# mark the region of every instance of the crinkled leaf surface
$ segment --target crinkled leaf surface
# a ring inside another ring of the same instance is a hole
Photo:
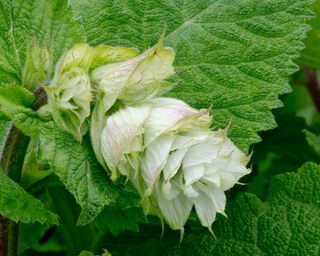
[[[1,214],[10,219],[16,221],[20,221],[24,223],[31,223],[36,222],[52,224],[58,224],[58,217],[54,214],[47,210],[40,200],[35,199],[35,198],[23,190],[18,184],[13,181],[0,170],[0,214]]]
[[[217,243],[213,251],[218,255],[311,255],[319,255],[320,233],[320,166],[312,163],[307,163],[300,168],[297,173],[293,173],[281,174],[275,177],[272,182],[268,199],[266,203],[263,203],[254,196],[249,194],[240,197],[236,204],[229,208],[228,219],[219,222],[216,228],[216,232],[218,237]]]
[[[105,171],[103,171],[96,160],[87,137],[81,143],[77,142],[73,137],[57,128],[53,122],[42,123],[37,120],[26,115],[21,114],[16,116],[14,120],[16,125],[23,131],[39,138],[40,143],[39,160],[46,162],[52,165],[54,173],[58,175],[67,188],[74,196],[77,202],[81,206],[82,211],[78,221],[80,225],[85,224],[93,220],[105,206],[116,201],[120,191],[116,186],[112,184]]]
[[[71,10],[67,6],[67,0],[54,0],[50,1],[36,0],[2,0],[0,4],[0,84],[9,83],[21,83],[21,74],[25,59],[27,50],[35,43],[47,49],[51,55],[52,65],[61,56],[63,52],[77,42],[82,41],[82,37],[80,31],[80,25],[74,22]]]
[[[261,143],[255,145],[253,149],[254,152],[252,160],[252,167],[254,175],[250,182],[244,181],[249,186],[239,187],[244,189],[248,192],[253,193],[261,199],[265,199],[273,176],[280,173],[287,172],[294,172],[306,162],[310,161],[319,163],[320,159],[310,146],[309,146],[305,135],[302,129],[307,129],[308,127],[304,119],[291,112],[285,112],[290,110],[288,105],[283,108],[279,109],[274,113],[277,121],[278,127],[272,130],[260,134],[263,140]],[[291,97],[294,94],[289,94],[285,96]],[[288,103],[288,98],[284,101]]]
[[[315,16],[310,22],[311,27],[312,25],[312,30],[308,32],[308,36],[306,40],[305,41],[306,48],[302,50],[301,54],[301,58],[298,61],[299,63],[315,69],[320,69],[320,0],[316,0],[312,6],[312,9],[315,15]]]
[[[71,1],[75,14],[83,25],[90,43],[96,45],[102,43],[114,45],[132,46],[144,49],[153,45],[166,27],[165,44],[174,47],[177,53],[175,65],[177,69],[177,74],[174,79],[180,82],[170,95],[184,100],[196,107],[208,107],[211,103],[216,127],[225,127],[231,120],[232,124],[231,136],[243,150],[248,150],[250,144],[259,141],[258,131],[270,129],[276,125],[270,110],[281,105],[277,95],[291,91],[287,82],[289,75],[297,69],[291,60],[297,57],[299,50],[303,48],[302,40],[305,36],[308,27],[303,23],[310,18],[310,13],[307,7],[309,0],[296,1],[292,0],[270,0],[266,1],[242,0],[161,1],[112,1],[94,0],[92,1]]]

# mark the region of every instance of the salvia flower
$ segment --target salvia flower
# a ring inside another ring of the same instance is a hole
[[[236,147],[228,137],[226,130],[210,131],[211,118],[207,109],[197,110],[178,100],[166,98],[154,98],[136,106],[127,106],[107,117],[100,141],[102,155],[115,180],[120,175],[126,176],[136,188],[143,199],[143,205],[146,213],[153,214],[165,219],[172,229],[182,230],[194,206],[202,225],[208,227],[211,231],[211,225],[215,219],[216,213],[224,213],[226,201],[224,191],[234,186],[241,177],[251,171],[245,167],[249,158]]]

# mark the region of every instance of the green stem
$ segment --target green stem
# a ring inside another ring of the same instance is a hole
[[[22,134],[14,125],[12,125],[6,139],[0,161],[0,167],[4,172],[7,175],[13,180],[19,184],[21,177],[21,173],[25,156],[30,139]],[[0,226],[4,228],[0,232],[1,243],[0,251],[0,255],[16,256],[18,251],[18,241],[19,223],[14,222],[7,219],[2,216],[0,220]]]
[[[0,169],[13,180],[18,183],[20,182],[23,166],[24,161],[30,139],[22,133],[13,125],[12,125],[8,134],[5,141],[2,154],[0,157]],[[0,256],[18,256],[18,243],[19,223],[11,221],[0,215]],[[46,103],[46,94],[43,88],[39,88],[34,91],[34,94],[38,97],[34,105],[34,109],[37,109],[41,106]]]

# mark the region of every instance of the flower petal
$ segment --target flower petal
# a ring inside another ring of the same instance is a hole
[[[161,134],[168,132],[170,130],[175,130],[182,126],[186,124],[190,126],[194,126],[193,125],[190,118],[200,115],[198,111],[192,108],[183,102],[179,100],[172,99],[166,98],[156,98],[146,102],[154,106],[147,121],[145,127],[146,127],[145,136],[145,145],[147,146]]]
[[[203,177],[205,169],[203,165],[192,165],[194,166],[184,167],[183,168],[183,173],[186,187],[187,186],[188,186],[195,182],[199,180]]]
[[[202,184],[197,184],[199,188],[198,191],[200,195],[199,196],[195,201],[195,208],[202,225],[208,227],[211,232],[211,226],[215,219],[216,214],[217,212],[222,213],[224,212],[224,208],[226,203],[226,198],[224,192],[218,189],[216,189],[212,186],[206,186]]]
[[[162,190],[162,186],[156,186],[158,187],[157,192],[157,198],[161,212],[163,215],[166,221],[172,229],[177,230],[181,230],[185,229],[183,228],[189,216],[192,209],[193,203],[182,193],[181,193],[173,199],[169,200],[166,198]]]
[[[172,178],[178,171],[181,165],[183,159],[188,149],[186,148],[184,149],[178,150],[174,152],[171,153],[169,157],[163,170],[163,172],[164,180],[166,181]]]
[[[137,108],[129,107],[125,108],[118,111],[114,114],[107,118],[106,125],[102,132],[101,139],[101,151],[106,163],[112,172],[116,171],[116,167],[120,162],[123,158],[125,153],[129,153],[136,152],[144,150],[142,142],[143,125],[150,111],[149,107],[146,106],[136,107]]]
[[[173,136],[162,135],[150,144],[147,148],[145,154],[142,159],[141,166],[142,176],[146,183],[149,188],[152,189],[157,181],[161,172],[165,165],[169,156],[170,151],[174,138]]]

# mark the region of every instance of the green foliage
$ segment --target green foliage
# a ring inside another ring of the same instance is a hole
[[[320,204],[320,166],[312,163],[307,163],[300,168],[296,174],[292,173],[281,174],[275,177],[272,182],[267,202],[263,203],[254,196],[249,194],[245,194],[239,198],[234,206],[229,207],[228,218],[217,223],[216,230],[218,238],[214,251],[218,255],[305,255],[318,255],[318,246],[320,242],[320,212],[319,208]]]
[[[307,129],[308,127],[304,119],[295,115],[294,113],[286,113],[287,107],[276,112],[276,120],[279,126],[274,130],[262,133],[263,142],[256,145],[253,149],[254,152],[252,161],[253,165],[253,176],[245,190],[256,195],[260,198],[265,198],[272,178],[276,174],[284,172],[291,172],[295,171],[304,163],[308,161],[319,162],[319,158],[308,144],[303,129]]]
[[[301,58],[297,61],[300,63],[309,67],[317,69],[320,69],[320,43],[319,45],[320,39],[320,2],[319,0],[315,0],[314,4],[312,5],[312,9],[315,15],[313,19],[310,22],[311,27],[312,25],[312,30],[309,31],[307,39],[305,41],[306,48],[302,50],[301,54]]]
[[[145,221],[144,215],[142,209],[137,207],[129,207],[125,208],[120,205],[116,205],[112,207],[107,207],[96,220],[97,227],[102,231],[109,230],[113,236],[118,236],[122,232],[126,230],[135,232],[139,232],[139,228],[138,223],[141,223]]]
[[[290,91],[287,81],[288,76],[298,68],[293,64],[292,59],[298,57],[298,51],[304,47],[301,41],[304,37],[308,27],[303,22],[310,17],[310,13],[306,8],[310,1],[273,0],[269,1],[242,0],[230,1],[165,1],[158,2],[152,1],[119,1],[113,2],[98,0],[92,1],[72,1],[75,14],[83,25],[88,38],[88,42],[95,45],[103,42],[114,45],[133,46],[144,49],[154,44],[166,26],[165,44],[173,47],[177,53],[175,65],[177,69],[175,80],[180,82],[169,95],[182,99],[197,107],[207,107],[212,104],[212,109],[216,127],[224,128],[232,121],[231,137],[243,150],[247,150],[251,144],[259,141],[258,131],[270,129],[277,126],[269,109],[281,106],[277,96]]]
[[[0,30],[1,34],[0,39],[0,84],[7,83],[20,84],[25,82],[21,80],[27,53],[35,45],[45,48],[49,53],[49,60],[51,64],[51,70],[53,69],[53,65],[66,49],[67,49],[77,42],[82,41],[83,37],[80,32],[80,26],[73,20],[72,11],[68,8],[66,0],[59,1],[57,0],[50,1],[34,0],[2,0],[0,7],[0,21],[1,19]]]
[[[56,215],[47,210],[43,204],[38,200],[33,197],[24,191],[18,184],[13,181],[0,170],[0,213],[14,221],[20,221],[26,223],[41,222],[39,223],[58,224],[58,219]]]
[[[320,155],[320,136],[306,130],[304,132],[306,136],[306,138],[309,144],[317,154],[319,157]]]

